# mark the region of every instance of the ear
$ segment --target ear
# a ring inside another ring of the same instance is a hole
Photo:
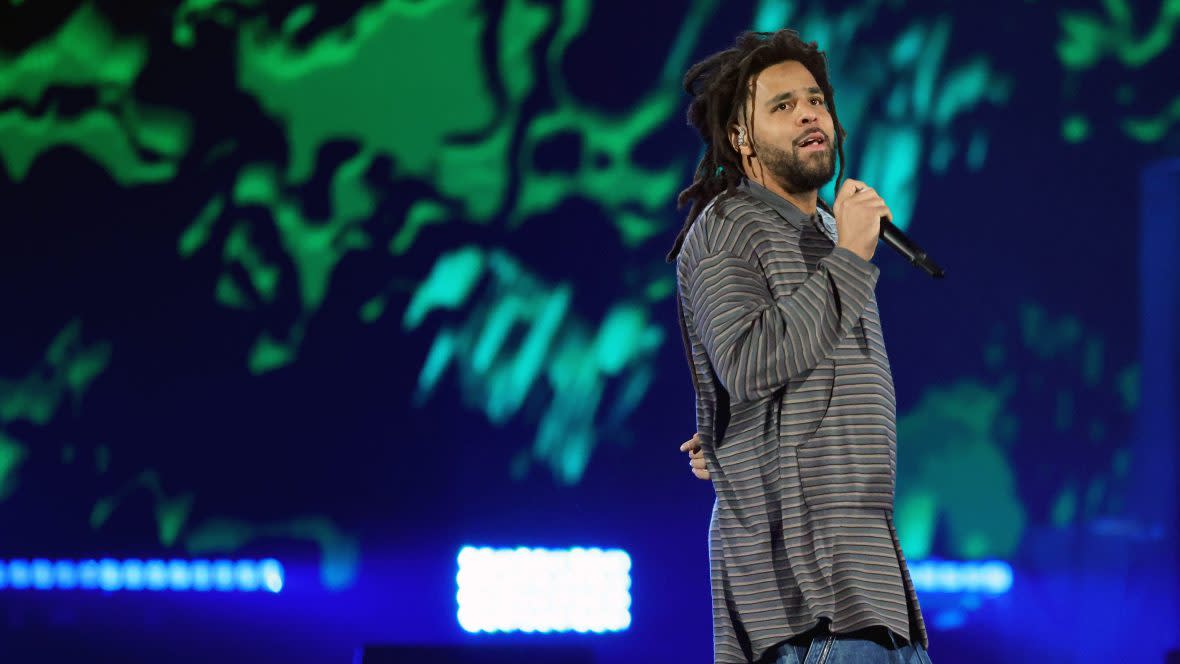
[[[752,140],[744,125],[736,124],[730,127],[729,136],[731,146],[736,152],[744,157],[750,157],[753,153]]]

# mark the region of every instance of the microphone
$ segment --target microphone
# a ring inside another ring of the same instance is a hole
[[[934,278],[941,278],[945,277],[945,271],[918,246],[899,229],[883,216],[880,220],[880,238],[913,265],[921,269]]]

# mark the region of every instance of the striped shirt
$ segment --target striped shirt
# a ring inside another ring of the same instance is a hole
[[[744,182],[732,196],[718,196],[701,214],[687,234],[677,261],[679,314],[695,386],[697,427],[716,494],[709,532],[715,663],[754,662],[784,640],[814,628],[822,618],[836,634],[882,625],[905,639],[927,645],[926,631],[893,522],[896,433],[895,398],[874,292],[880,269],[845,248],[837,248],[820,223],[834,220],[808,215],[756,183]]]

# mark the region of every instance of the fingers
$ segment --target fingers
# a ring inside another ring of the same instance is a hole
[[[690,468],[693,475],[699,479],[707,480],[711,477],[709,473],[703,451],[698,450],[690,455]]]
[[[869,186],[865,182],[849,178],[842,184],[833,205],[833,211],[838,219],[843,216],[845,208],[851,204],[858,206],[873,200],[881,200],[876,190]]]
[[[875,212],[877,217],[883,217],[892,221],[892,213],[885,201],[878,195],[875,192],[863,198],[854,198],[853,203],[858,207]]]
[[[688,453],[690,458],[690,468],[693,475],[697,478],[703,480],[710,480],[710,475],[707,469],[705,457],[701,444],[700,433],[695,433],[692,438],[681,444],[680,451]]]
[[[862,181],[856,180],[850,178],[845,180],[837,194],[837,200],[844,199],[862,201],[880,197],[876,190]]]
[[[848,199],[854,195],[859,188],[866,186],[864,183],[849,178],[844,181],[836,195],[833,205],[833,209],[839,217],[841,210]]]
[[[865,183],[861,181],[849,178],[843,182],[837,194],[837,199],[847,195],[854,195],[858,190],[868,187]]]
[[[885,202],[874,188],[862,184],[861,188],[849,195],[844,203],[849,204],[853,204],[859,207],[866,207],[876,211],[880,217],[884,217],[892,222],[893,218],[892,213]]]
[[[878,197],[876,200],[865,201],[865,205],[867,208],[876,212],[877,216],[885,218],[892,222],[892,214],[885,202]]]

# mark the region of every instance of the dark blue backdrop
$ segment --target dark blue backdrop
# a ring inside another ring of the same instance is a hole
[[[161,2],[146,10],[104,1],[0,5],[0,312],[0,559],[276,557],[288,573],[281,594],[0,590],[0,651],[14,661],[347,661],[361,643],[586,645],[600,663],[710,660],[706,527],[713,494],[676,449],[693,432],[692,401],[664,256],[682,220],[673,196],[688,181],[701,147],[684,120],[679,74],[746,28],[796,27],[827,50],[849,144],[847,174],[877,185],[914,237],[949,270],[945,282],[932,282],[884,249],[878,296],[899,400],[899,528],[910,559],[1006,560],[1015,578],[1006,595],[922,592],[935,662],[1161,662],[1177,635],[1176,454],[1180,128],[1175,11],[1169,3],[805,3],[407,2]],[[603,635],[468,635],[456,622],[456,554],[462,545],[624,548],[632,557],[632,627]]]

